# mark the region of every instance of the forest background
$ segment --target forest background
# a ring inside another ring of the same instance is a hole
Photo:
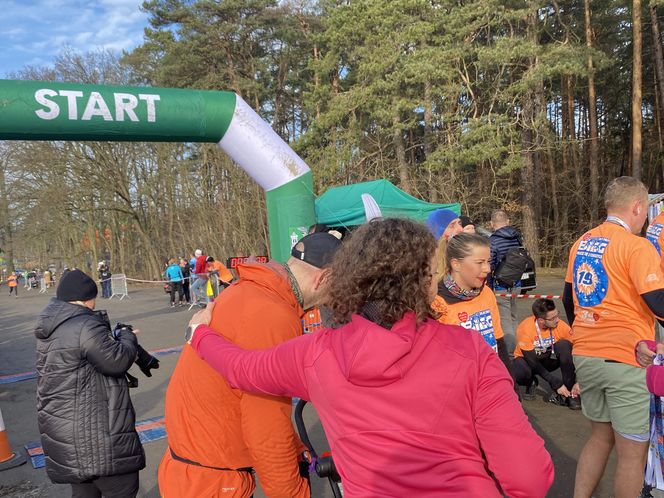
[[[506,208],[536,260],[543,266],[564,266],[570,244],[602,216],[602,189],[611,178],[628,174],[642,179],[652,192],[664,192],[664,60],[658,20],[664,0],[622,2],[610,0],[543,1],[517,0],[344,0],[149,0],[142,4],[150,19],[142,45],[121,55],[99,50],[81,54],[65,47],[51,67],[26,67],[7,78],[237,91],[312,168],[316,195],[330,187],[385,177],[412,195],[433,202],[461,202],[463,213],[486,225],[493,208]],[[266,253],[268,244],[264,193],[213,144],[60,142],[0,142],[0,245],[10,266],[15,259],[27,266],[55,264],[93,269],[101,259],[110,259],[112,271],[139,277],[158,278],[167,258],[188,254],[198,247],[222,260],[233,255]]]

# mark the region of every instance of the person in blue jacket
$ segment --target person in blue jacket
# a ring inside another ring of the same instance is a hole
[[[184,277],[181,269],[176,259],[172,258],[169,261],[169,265],[166,270],[166,277],[169,282],[170,290],[170,306],[175,308],[175,293],[178,292],[179,306],[183,306],[183,287]]]

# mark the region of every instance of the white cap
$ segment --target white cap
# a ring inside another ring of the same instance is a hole
[[[196,249],[194,254],[198,257],[202,255],[202,250],[198,249]]]

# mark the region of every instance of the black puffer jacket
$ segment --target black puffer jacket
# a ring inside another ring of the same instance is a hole
[[[37,339],[37,369],[38,375],[37,398],[38,422],[46,463],[47,474],[53,483],[79,483],[96,477],[123,474],[137,471],[145,467],[144,452],[135,428],[135,413],[130,398],[128,385],[124,375],[135,360],[137,352],[137,340],[132,332],[123,333],[117,341],[112,337],[109,322],[100,314],[83,306],[68,303],[53,298],[39,316],[35,332]]]

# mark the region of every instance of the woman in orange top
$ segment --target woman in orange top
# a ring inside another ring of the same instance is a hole
[[[467,329],[471,329],[480,333],[488,345],[498,354],[513,378],[512,366],[505,342],[495,295],[484,283],[491,270],[489,262],[490,257],[489,240],[479,234],[461,233],[451,238],[447,243],[444,252],[440,251],[437,256],[439,261],[439,275],[438,294],[431,307],[440,314],[439,321],[445,324],[459,325]]]
[[[17,292],[18,288],[17,277],[15,272],[11,272],[13,273],[8,277],[9,294],[11,297],[12,291],[15,295],[15,297],[19,297]]]

